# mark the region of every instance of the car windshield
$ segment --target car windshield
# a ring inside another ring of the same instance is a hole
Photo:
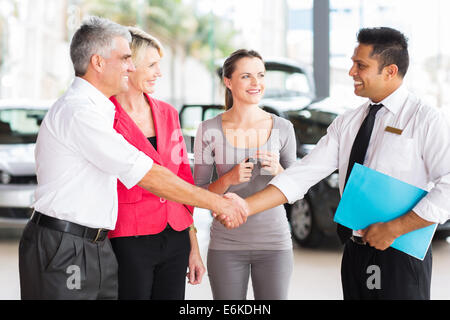
[[[208,108],[204,109],[201,105],[197,106],[192,104],[191,106],[185,107],[183,111],[180,116],[181,120],[183,134],[190,136],[195,136],[198,127],[202,121],[210,119],[225,111],[225,109],[212,106]]]
[[[304,73],[296,72],[290,72],[278,70],[267,70],[265,76],[265,85],[266,85],[264,97],[267,98],[286,98],[300,96],[309,96],[311,92],[307,77]]]
[[[47,111],[44,109],[35,109],[15,108],[13,109],[0,109],[0,144],[18,144],[35,143],[37,138],[37,134],[41,123]]]
[[[310,109],[306,108],[301,110],[291,111],[289,113],[289,118],[293,124],[295,129],[297,138],[301,144],[316,144],[326,133],[328,127],[337,116],[337,114],[335,113],[318,110]]]

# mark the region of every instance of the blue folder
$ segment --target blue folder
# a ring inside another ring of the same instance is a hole
[[[334,218],[334,221],[353,230],[360,230],[365,228],[374,223],[390,221],[409,212],[427,193],[426,191],[377,171],[355,163],[345,188]],[[437,226],[436,224],[416,230],[398,237],[391,246],[423,261]]]

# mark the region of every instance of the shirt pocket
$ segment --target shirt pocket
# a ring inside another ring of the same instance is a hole
[[[118,202],[121,203],[134,203],[139,202],[142,198],[142,189],[138,186],[136,186],[130,189],[127,189],[122,183],[118,182]]]
[[[387,169],[389,173],[392,173],[401,171],[403,172],[412,170],[413,162],[416,154],[414,139],[406,137],[399,135],[389,134],[384,137],[382,148],[381,146],[380,150],[380,154],[378,157],[378,167]]]

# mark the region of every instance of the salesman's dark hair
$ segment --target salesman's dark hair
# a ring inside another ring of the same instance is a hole
[[[372,57],[376,57],[379,63],[379,73],[386,66],[393,64],[397,65],[399,74],[402,78],[405,76],[409,66],[409,59],[407,38],[399,31],[388,27],[379,27],[375,28],[364,28],[360,30],[357,36],[357,40],[359,44],[372,45],[373,49],[371,55]]]

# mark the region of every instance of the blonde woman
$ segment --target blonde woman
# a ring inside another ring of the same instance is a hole
[[[110,233],[111,242],[118,261],[119,299],[170,299],[183,300],[185,295],[186,271],[189,267],[188,279],[191,284],[199,284],[205,271],[199,251],[195,228],[190,228],[193,223],[193,207],[180,204],[159,197],[138,186],[128,190],[125,186],[118,181],[118,197],[119,201],[118,218],[115,230]],[[110,98],[116,107],[114,126],[115,130],[123,135],[127,141],[152,158],[154,162],[169,169],[187,182],[193,183],[185,145],[180,129],[177,111],[171,105],[150,96],[154,92],[157,79],[161,77],[160,60],[163,55],[162,47],[158,40],[137,28],[129,27],[132,36],[131,49],[136,71],[129,74],[129,91]]]

